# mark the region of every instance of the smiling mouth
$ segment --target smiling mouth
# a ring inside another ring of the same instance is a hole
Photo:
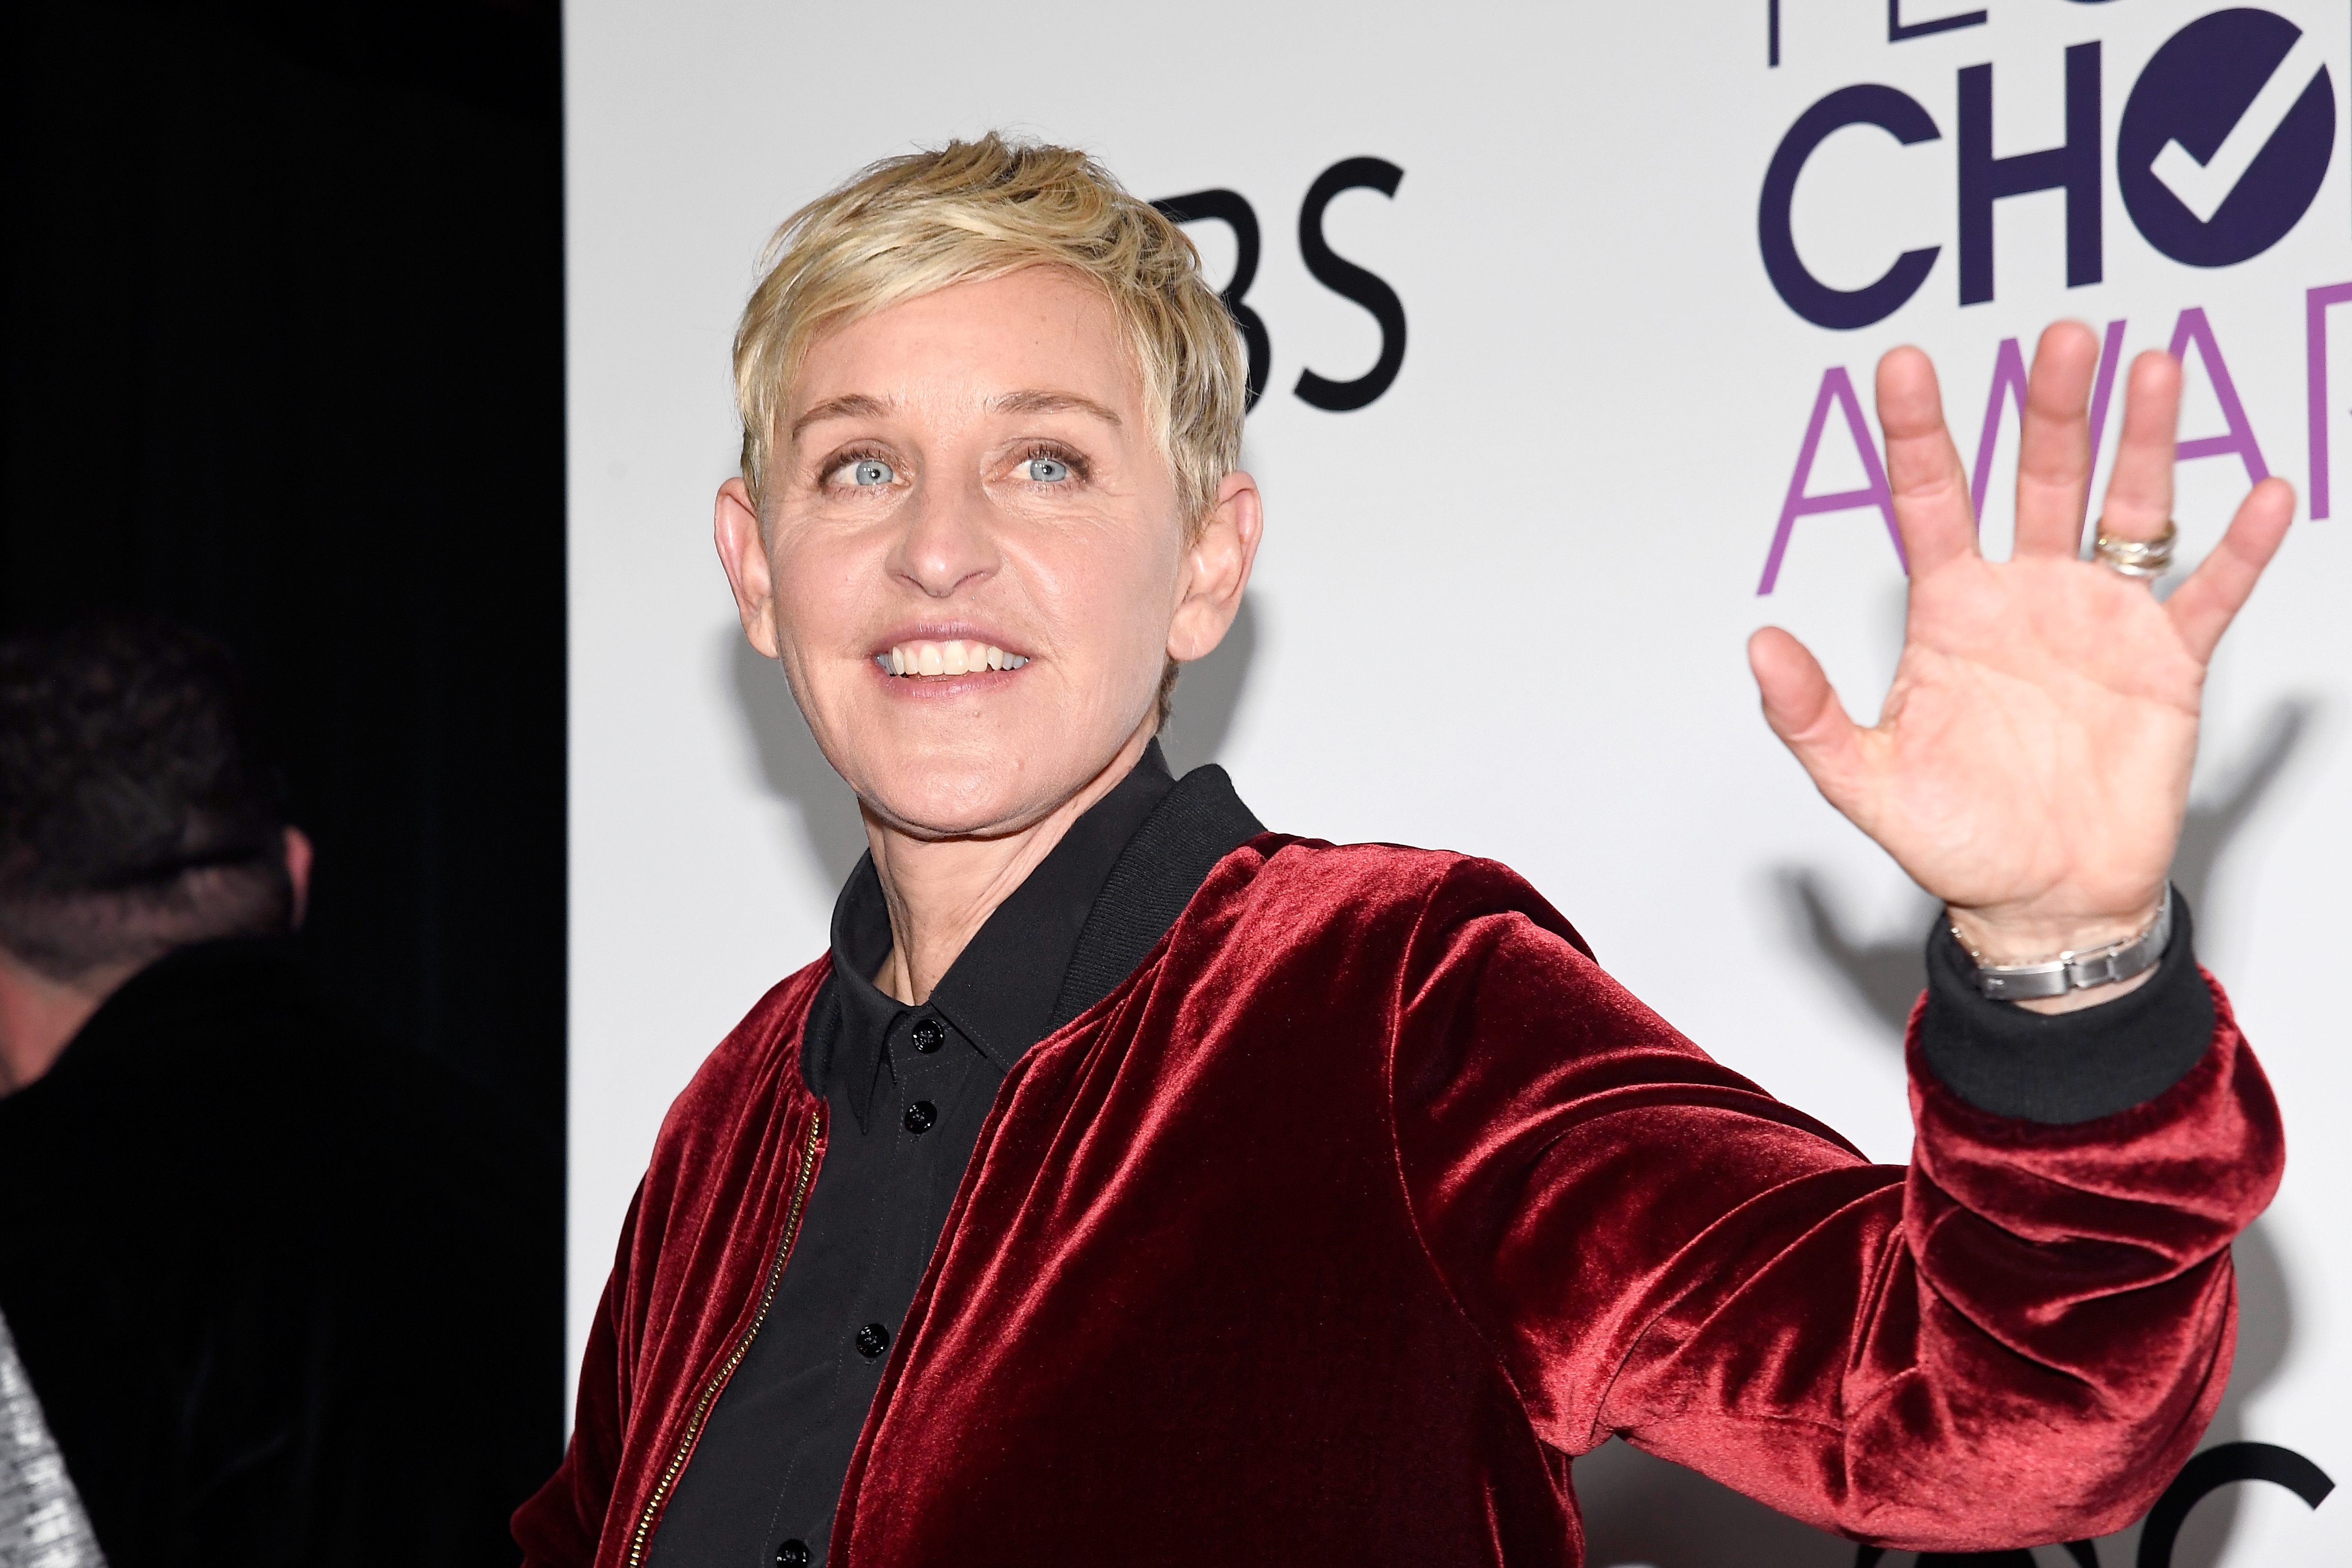
[[[887,674],[909,677],[961,675],[989,672],[1018,670],[1029,662],[1026,657],[1009,653],[992,644],[961,640],[910,642],[894,646],[887,653],[874,655],[876,664]]]

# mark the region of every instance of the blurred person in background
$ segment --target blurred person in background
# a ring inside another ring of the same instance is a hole
[[[228,654],[206,638],[163,625],[112,622],[0,644],[0,1304],[37,1413],[113,1568],[157,1564],[488,1563],[511,1562],[504,1515],[553,1459],[534,1356],[543,1326],[533,1321],[557,1222],[513,1223],[533,1197],[527,1133],[498,1105],[426,1060],[380,1039],[312,984],[291,937],[303,917],[312,861]]]

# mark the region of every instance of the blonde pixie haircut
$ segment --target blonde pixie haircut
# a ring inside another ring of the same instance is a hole
[[[1189,536],[1204,522],[1222,479],[1239,465],[1246,389],[1244,354],[1229,313],[1201,276],[1197,249],[1172,221],[1128,192],[1095,160],[1070,148],[1008,141],[992,131],[977,141],[882,161],[790,216],[768,243],[733,344],[736,394],[742,427],[741,472],[758,514],[765,520],[782,409],[811,344],[823,332],[957,283],[998,277],[1034,266],[1058,267],[1083,276],[1104,292],[1139,371],[1154,442],[1173,470]]]

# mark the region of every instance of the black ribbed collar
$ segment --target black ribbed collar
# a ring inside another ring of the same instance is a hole
[[[1149,953],[1220,858],[1265,830],[1234,794],[1223,768],[1208,765],[1175,780],[1155,739],[1128,775],[1078,820],[1023,883],[993,912],[936,988],[929,1003],[1001,1071],[1009,1071],[1028,1047],[1102,998]],[[837,901],[832,926],[832,957],[844,1028],[841,1045],[856,1062],[872,1053],[875,1070],[851,1075],[861,1087],[876,1082],[891,1030],[907,1009],[872,983],[892,946],[886,904],[870,853],[855,868]]]

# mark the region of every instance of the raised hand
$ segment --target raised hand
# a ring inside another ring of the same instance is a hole
[[[1767,627],[1748,645],[1766,717],[1830,801],[1883,846],[1924,889],[1945,901],[1963,935],[1990,962],[2025,962],[2131,936],[2155,915],[2185,815],[2205,671],[2216,645],[2285,535],[2295,500],[2284,481],[2265,479],[2242,502],[2221,544],[2164,602],[2147,585],[2078,555],[2092,462],[2085,405],[2099,346],[2088,327],[2068,321],[2049,328],[2037,349],[2021,425],[2014,552],[2005,563],[1980,555],[1966,475],[1943,420],[1934,367],[1918,349],[1895,349],[1879,362],[1876,391],[1896,516],[1911,567],[1905,647],[1878,725],[1864,729],[1850,720],[1815,658],[1788,632]],[[2168,355],[2148,351],[2132,365],[2118,453],[2099,526],[2112,538],[2154,539],[2169,521],[2180,368]]]

